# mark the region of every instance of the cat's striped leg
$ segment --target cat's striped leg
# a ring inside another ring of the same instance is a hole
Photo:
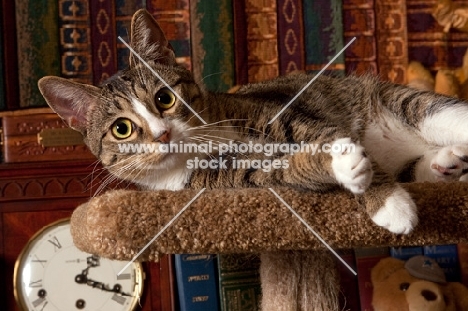
[[[348,148],[341,148],[342,152],[332,152],[332,166],[335,176],[339,183],[356,194],[362,194],[365,201],[366,210],[374,223],[396,234],[409,234],[418,223],[417,210],[416,205],[406,190],[394,181],[393,177],[386,173],[374,162],[366,155],[364,147],[357,143],[352,144],[351,138],[342,138],[334,141],[333,145],[354,146],[354,149]]]
[[[409,234],[418,223],[417,208],[409,193],[394,181],[393,177],[381,170],[376,163],[373,163],[374,176],[373,181],[363,196],[365,206],[367,211],[373,222],[380,226],[385,228],[393,233],[400,234]]]

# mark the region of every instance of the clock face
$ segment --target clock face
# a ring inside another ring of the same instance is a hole
[[[18,302],[24,310],[68,310],[87,310],[106,311],[133,310],[136,306],[142,293],[143,283],[143,274],[141,265],[133,262],[126,270],[120,271],[126,266],[127,262],[109,260],[83,252],[76,248],[73,243],[68,220],[62,220],[46,227],[37,233],[28,243],[16,262],[14,279],[15,295]]]

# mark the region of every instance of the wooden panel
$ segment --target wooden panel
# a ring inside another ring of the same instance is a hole
[[[72,209],[67,210],[55,211],[52,213],[48,211],[36,212],[22,212],[2,213],[3,228],[3,239],[4,243],[2,259],[3,257],[3,266],[5,278],[6,290],[2,294],[6,293],[8,297],[2,297],[1,300],[7,302],[5,310],[20,310],[16,305],[13,293],[13,273],[16,260],[21,251],[32,235],[44,226],[56,220],[70,216]]]
[[[108,174],[103,173],[101,167],[87,161],[62,162],[45,162],[13,164],[0,164],[0,300],[5,310],[19,310],[14,299],[13,282],[14,265],[19,254],[32,235],[44,226],[56,220],[68,217],[77,206],[92,197]],[[161,311],[160,263],[145,263],[144,267],[146,276],[144,293],[139,310],[150,311]],[[109,187],[115,187],[114,183]]]

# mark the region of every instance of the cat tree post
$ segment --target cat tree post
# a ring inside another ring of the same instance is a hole
[[[139,257],[140,261],[157,260],[161,254],[190,253],[261,253],[264,264],[261,268],[264,282],[265,302],[273,301],[276,292],[288,298],[289,304],[284,310],[296,310],[298,306],[320,310],[310,301],[319,288],[328,297],[332,297],[337,288],[330,281],[335,270],[328,267],[332,256],[307,228],[267,189],[250,189],[227,189],[206,191]],[[368,246],[403,246],[457,243],[467,239],[468,225],[468,184],[460,182],[448,183],[419,183],[405,185],[418,206],[419,224],[410,235],[395,235],[373,224],[364,209],[350,193],[343,191],[324,193],[307,192],[286,188],[274,190],[335,250]],[[131,260],[173,217],[184,206],[197,194],[196,190],[146,192],[142,191],[116,190],[94,198],[76,209],[71,220],[72,232],[75,244],[84,251],[105,257],[122,260]],[[323,310],[334,308],[335,298],[322,299]],[[294,296],[282,291],[292,289],[299,291],[295,295],[308,298],[300,301],[294,300]],[[289,279],[285,290],[279,280]],[[314,262],[320,262],[320,267]]]

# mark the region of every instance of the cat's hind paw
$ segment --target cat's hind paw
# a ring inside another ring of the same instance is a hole
[[[455,145],[449,146],[440,149],[430,162],[430,168],[433,175],[435,176],[436,180],[443,181],[454,181],[467,179],[466,178],[465,174],[468,173],[468,146],[462,145]]]
[[[409,193],[399,186],[394,191],[385,201],[384,205],[372,216],[372,220],[378,225],[385,228],[391,232],[397,234],[409,234],[418,223],[417,208]]]
[[[332,148],[331,152],[332,160],[331,166],[336,179],[340,184],[355,194],[363,194],[372,182],[373,173],[371,160],[367,156],[364,150],[364,147],[357,143],[355,143],[349,138],[336,139],[332,144]]]

